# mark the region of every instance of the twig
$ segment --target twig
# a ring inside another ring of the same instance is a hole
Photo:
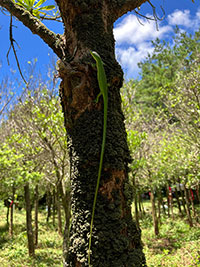
[[[149,1],[151,0],[147,0],[147,1],[151,6],[153,10],[153,17],[148,17],[138,12],[139,11],[134,10],[137,16],[137,18],[140,24],[144,26],[139,19],[138,15],[139,16],[140,16],[148,20],[152,20],[155,21],[156,25],[156,28],[158,32],[159,30],[158,25],[158,21],[162,21],[163,20],[165,16],[165,12],[162,6],[160,6],[161,9],[163,13],[163,15],[160,19],[156,13],[156,7]]]
[[[26,85],[27,83],[22,73],[19,62],[16,51],[14,45],[14,41],[17,45],[17,42],[14,40],[12,30],[13,25],[12,24],[12,15],[10,15],[10,21],[9,32],[10,46],[7,53],[7,58],[8,64],[9,66],[9,59],[8,59],[11,48],[12,48],[14,54],[18,69],[22,78]]]

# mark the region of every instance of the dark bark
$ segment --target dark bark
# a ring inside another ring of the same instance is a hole
[[[103,119],[103,103],[101,98],[98,104],[93,103],[99,91],[96,75],[96,68],[92,67],[93,60],[89,51],[94,50],[100,54],[104,62],[109,85],[108,98],[108,124],[103,168],[95,213],[91,250],[92,250],[91,262],[94,267],[109,266],[142,266],[145,262],[141,241],[140,232],[132,220],[130,208],[127,203],[126,192],[128,181],[128,164],[131,160],[127,144],[124,123],[124,117],[121,110],[121,100],[119,91],[123,80],[122,70],[115,59],[114,52],[114,43],[112,17],[102,1],[94,1],[94,6],[89,10],[85,1],[86,10],[80,15],[80,1],[69,1],[70,9],[65,7],[66,2],[58,1],[61,10],[65,10],[63,15],[64,24],[72,26],[65,28],[66,45],[71,49],[70,54],[77,48],[75,56],[70,63],[60,61],[58,65],[61,79],[60,93],[68,137],[68,145],[72,155],[71,200],[72,214],[73,214],[70,232],[70,244],[65,266],[87,266],[88,258],[87,252],[88,248],[88,236],[91,218],[92,207],[97,178],[102,139]]]
[[[33,257],[34,256],[35,256],[34,236],[33,234],[32,223],[31,205],[30,194],[29,184],[28,181],[24,187],[25,198],[26,210],[26,226],[27,230],[28,246],[29,256]]]

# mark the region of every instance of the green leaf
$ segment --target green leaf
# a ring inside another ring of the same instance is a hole
[[[44,3],[45,2],[47,1],[45,0],[40,0],[34,7],[34,8],[38,7]]]
[[[49,5],[47,6],[43,6],[45,7],[38,8],[38,10],[51,10],[55,8],[55,6],[53,5]]]

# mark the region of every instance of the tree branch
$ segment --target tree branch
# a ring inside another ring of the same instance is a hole
[[[55,53],[60,59],[64,56],[63,53],[62,40],[59,34],[56,34],[48,29],[40,20],[35,17],[29,12],[27,11],[23,8],[17,5],[11,0],[0,0],[0,6],[4,8],[21,21],[24,25],[30,29],[33,34],[37,34]]]
[[[125,14],[129,11],[131,11],[138,7],[139,7],[148,0],[119,0],[121,1],[117,1],[116,0],[117,4],[115,4],[115,0],[114,2],[113,0],[115,6],[113,12],[115,20],[116,20],[120,17]]]

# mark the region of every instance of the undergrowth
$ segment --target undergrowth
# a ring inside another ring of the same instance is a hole
[[[141,221],[142,239],[144,246],[144,252],[146,256],[147,263],[147,267],[200,267],[200,228],[198,223],[194,224],[194,227],[190,227],[187,222],[185,218],[180,218],[177,214],[174,219],[163,216],[161,220],[160,231],[159,235],[156,237],[154,233],[151,215],[147,214]]]
[[[62,237],[57,234],[56,228],[52,227],[52,223],[46,223],[46,215],[44,210],[39,213],[39,222],[38,245],[35,251],[35,257],[31,259],[28,255],[26,225],[25,210],[17,211],[16,209],[14,217],[14,235],[12,239],[8,233],[8,227],[6,223],[6,209],[1,206],[0,209],[0,267],[16,267],[37,266],[41,267],[48,266],[62,266]]]
[[[142,239],[148,267],[200,267],[200,228],[198,224],[196,224],[190,228],[185,218],[180,218],[177,216],[173,219],[163,216],[159,235],[155,237],[153,229],[150,207],[149,203],[147,203],[149,212],[140,220],[140,224],[142,231]],[[37,266],[41,267],[50,266],[54,267],[62,266],[62,237],[57,234],[56,227],[53,227],[51,220],[47,225],[46,220],[46,215],[45,211],[40,211],[39,216],[39,241],[35,253],[35,258],[31,258],[28,256],[26,228],[25,223],[25,210],[17,211],[16,209],[14,217],[14,235],[12,239],[8,233],[8,227],[6,224],[6,209],[0,204],[0,267],[16,267]]]

